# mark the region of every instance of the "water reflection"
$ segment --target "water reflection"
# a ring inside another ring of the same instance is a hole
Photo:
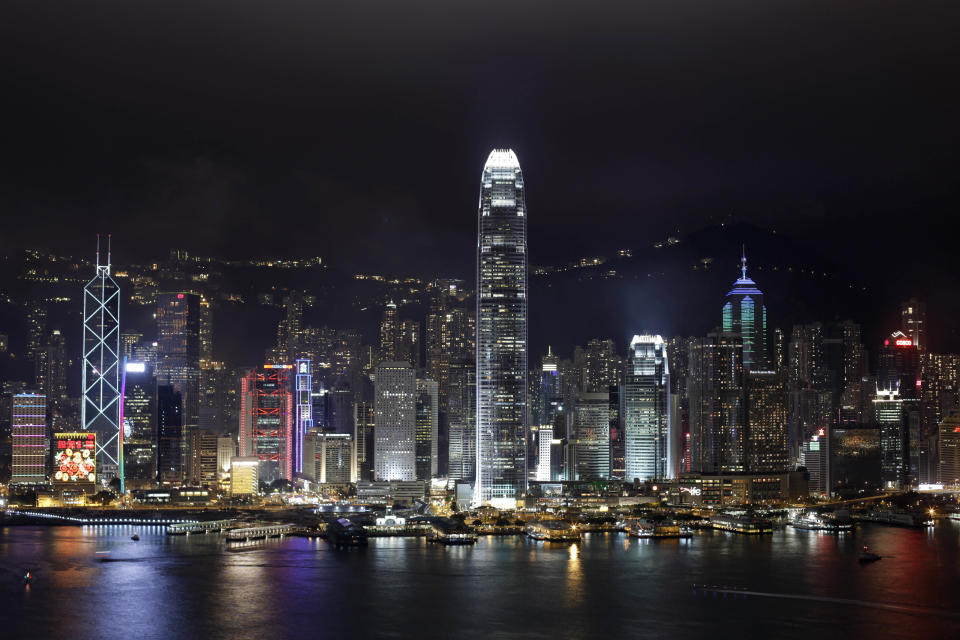
[[[367,549],[334,549],[321,539],[276,539],[239,553],[228,553],[220,536],[166,537],[162,528],[119,526],[8,528],[0,531],[0,565],[10,579],[0,583],[0,620],[6,637],[115,637],[119,627],[135,637],[182,638],[284,637],[308,634],[369,636],[371,628],[395,637],[461,635],[468,638],[510,636],[529,629],[553,637],[628,637],[641,628],[656,629],[658,637],[702,638],[705,629],[739,628],[745,619],[772,637],[850,636],[960,637],[960,621],[940,616],[847,605],[838,600],[901,604],[932,609],[950,609],[960,586],[957,526],[941,522],[932,533],[866,524],[850,537],[787,529],[762,538],[705,532],[683,540],[636,540],[622,534],[591,533],[575,544],[538,543],[519,537],[484,537],[470,547],[429,545],[422,539],[374,538]],[[724,584],[774,596],[698,595],[694,604],[690,599],[692,583]],[[856,549],[865,543],[885,556],[882,561],[861,568]],[[25,565],[31,567],[37,578],[29,590],[16,577]],[[110,562],[96,562],[92,554],[103,547],[112,550]],[[817,598],[811,601],[785,598],[783,594]],[[135,530],[142,541],[129,540]]]

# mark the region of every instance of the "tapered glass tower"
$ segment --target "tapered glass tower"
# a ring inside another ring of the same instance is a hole
[[[483,169],[478,216],[477,354],[476,358],[477,412],[477,473],[474,499],[478,504],[508,503],[520,497],[526,490],[527,296],[526,214],[523,177],[517,158],[512,150],[496,149],[491,152]]]
[[[84,287],[83,348],[81,422],[83,430],[96,432],[96,457],[101,479],[105,481],[121,473],[123,448],[122,441],[120,407],[119,311],[120,295],[119,287],[111,275],[110,250],[108,245],[106,264],[101,264],[98,238],[96,274]]]

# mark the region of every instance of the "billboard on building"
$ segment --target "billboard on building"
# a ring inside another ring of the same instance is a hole
[[[54,433],[53,466],[53,478],[55,483],[94,483],[96,478],[96,435],[92,432],[77,432],[75,433]]]

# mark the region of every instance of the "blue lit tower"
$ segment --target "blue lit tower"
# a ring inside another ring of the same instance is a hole
[[[303,472],[303,460],[304,442],[307,431],[314,426],[312,410],[312,375],[310,359],[297,359],[296,364],[296,410],[293,455],[294,473],[298,475]]]
[[[509,149],[496,149],[491,152],[483,169],[478,215],[477,353],[476,357],[477,415],[477,472],[474,498],[477,503],[510,502],[520,497],[526,490],[527,326],[527,271],[526,214],[523,177],[516,155]]]
[[[120,472],[123,454],[120,415],[121,402],[120,398],[119,317],[120,289],[111,275],[109,235],[106,264],[100,264],[99,238],[98,236],[96,275],[84,287],[81,423],[83,430],[97,433],[97,463],[103,480],[108,480]]]
[[[747,276],[747,262],[744,251],[741,266],[741,277],[735,281],[734,286],[727,295],[727,299],[722,310],[722,328],[724,332],[740,335],[743,343],[743,366],[745,370],[761,370],[767,368],[767,340],[766,333],[767,319],[766,308],[763,302],[763,294],[757,287],[756,283]]]

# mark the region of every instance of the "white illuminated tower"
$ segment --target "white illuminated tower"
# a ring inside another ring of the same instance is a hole
[[[314,427],[312,412],[312,375],[310,359],[297,359],[296,364],[296,418],[294,438],[294,472],[297,476],[304,471],[304,441],[308,430]],[[312,460],[307,463],[313,464]]]
[[[120,288],[110,274],[110,241],[108,235],[108,248],[106,264],[101,264],[98,236],[96,275],[84,287],[82,388],[81,422],[83,430],[96,432],[97,436],[97,463],[102,479],[106,480],[120,473],[123,453],[121,425],[119,326]]]
[[[635,335],[631,341],[622,394],[624,427],[625,431],[625,465],[627,482],[667,478],[672,471],[669,467],[670,435],[669,372],[665,342],[660,335]]]
[[[516,155],[510,149],[496,149],[491,152],[483,169],[478,216],[478,261],[476,366],[477,406],[477,471],[474,498],[478,504],[508,504],[521,497],[526,491],[527,385],[527,273],[526,214],[523,177]]]

